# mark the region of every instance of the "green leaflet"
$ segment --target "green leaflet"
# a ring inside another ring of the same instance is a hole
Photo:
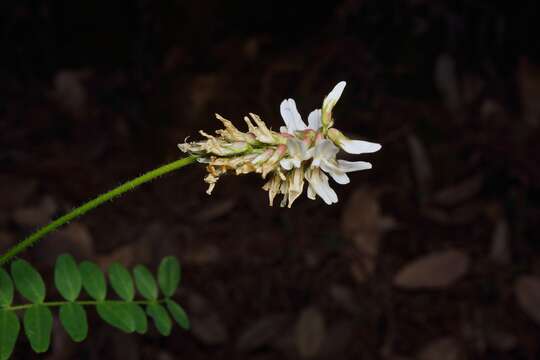
[[[147,317],[144,311],[141,307],[140,305],[132,303],[128,303],[129,307],[129,310],[134,320],[135,324],[135,331],[140,334],[143,334],[147,332],[148,326],[148,322]]]
[[[175,292],[180,280],[180,265],[175,257],[166,257],[160,264],[157,278],[143,265],[134,266],[131,274],[124,266],[114,262],[108,269],[111,286],[122,300],[107,300],[107,286],[104,274],[95,263],[85,261],[78,265],[71,255],[65,254],[58,257],[54,270],[54,282],[59,292],[67,301],[55,301],[45,302],[45,285],[39,273],[25,260],[16,260],[11,265],[11,275],[0,267],[0,360],[7,360],[12,355],[21,327],[16,311],[24,311],[22,320],[24,331],[33,350],[38,353],[46,352],[50,347],[53,318],[51,309],[58,308],[60,323],[74,342],[81,342],[87,338],[89,330],[85,306],[95,306],[99,316],[110,325],[128,333],[136,332],[142,334],[148,331],[148,316],[152,319],[159,333],[167,337],[171,333],[173,323],[171,316],[184,330],[189,328],[189,320],[183,308],[169,297]],[[12,305],[15,294],[16,290],[31,303]],[[78,300],[82,287],[94,300]],[[135,287],[145,300],[135,300]],[[165,298],[159,299],[159,288],[163,291]],[[141,305],[146,306],[145,311]]]
[[[47,351],[49,347],[53,321],[52,313],[48,307],[39,304],[32,306],[25,311],[23,322],[24,324],[24,329],[27,337],[30,342],[32,348],[35,352],[40,353]]]
[[[177,322],[179,326],[186,330],[190,329],[190,323],[187,315],[184,310],[179,304],[174,301],[170,299],[166,299],[165,301],[167,308],[176,322]]]
[[[170,317],[165,308],[161,305],[156,303],[152,303],[147,306],[147,313],[153,320],[156,327],[160,334],[164,336],[170,335],[172,327],[172,322]]]
[[[110,282],[112,287],[118,295],[121,298],[126,301],[132,301],[135,294],[133,281],[129,272],[127,269],[118,263],[115,262],[110,266],[108,270]]]
[[[0,360],[4,360],[8,359],[11,355],[13,351],[15,345],[20,331],[20,325],[19,320],[17,316],[14,311],[6,310],[0,310]]]
[[[82,284],[85,290],[90,296],[96,300],[101,301],[105,300],[107,293],[107,288],[104,275],[100,269],[97,265],[89,261],[84,261],[80,263],[79,268],[81,275],[82,280]]]
[[[129,304],[121,302],[116,302],[105,301],[105,302],[96,304],[96,308],[97,312],[102,319],[110,325],[119,329],[127,333],[131,333],[135,331],[136,327],[135,319],[132,314],[133,309],[131,309]]]
[[[40,274],[27,262],[24,260],[19,259],[12,262],[11,267],[11,271],[15,286],[22,296],[33,303],[42,303],[45,298],[45,285]]]
[[[133,272],[137,289],[142,296],[149,300],[156,300],[158,296],[158,290],[156,282],[151,272],[143,265],[138,265],[134,268]]]
[[[181,272],[180,265],[178,261],[175,257],[169,256],[164,258],[161,262],[159,266],[158,273],[158,282],[161,289],[163,293],[166,297],[171,297],[176,290],[180,282],[181,276]]]
[[[8,273],[2,268],[0,268],[0,307],[8,306],[12,303],[13,299],[14,290],[13,283]]]
[[[59,313],[60,320],[62,325],[73,341],[80,342],[84,340],[87,336],[88,332],[88,326],[86,312],[83,307],[77,303],[72,302],[65,304],[61,305]]]
[[[59,256],[56,262],[54,276],[55,284],[61,295],[68,301],[75,301],[80,293],[82,285],[81,275],[78,267],[75,261],[71,255],[65,254]]]

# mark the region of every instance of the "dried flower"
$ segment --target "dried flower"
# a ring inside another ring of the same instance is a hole
[[[332,111],[347,84],[342,81],[325,97],[322,107],[311,112],[308,117],[308,125],[304,122],[293,99],[285,99],[280,106],[280,112],[285,124],[278,133],[269,129],[259,116],[251,113],[244,119],[248,127],[248,132],[241,132],[228,120],[217,114],[216,117],[223,123],[225,128],[216,131],[217,136],[209,135],[201,131],[206,140],[179,144],[180,150],[198,156],[198,161],[207,164],[208,175],[204,179],[209,185],[207,193],[211,193],[220,176],[230,171],[236,174],[259,173],[264,178],[271,177],[263,187],[268,193],[271,207],[275,197],[279,194],[284,195],[280,205],[290,207],[303,191],[305,179],[308,183],[307,195],[310,200],[320,196],[326,204],[338,203],[337,193],[330,187],[328,174],[337,184],[346,184],[350,182],[347,173],[372,168],[371,163],[362,161],[353,162],[335,159],[341,149],[352,154],[372,153],[382,149],[380,144],[365,141],[349,139],[338,130],[332,127],[334,123]]]

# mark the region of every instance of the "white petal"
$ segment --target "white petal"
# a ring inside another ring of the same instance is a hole
[[[345,172],[336,165],[331,163],[332,162],[324,161],[321,164],[321,169],[323,170],[331,176],[336,183],[344,185],[344,184],[348,184],[350,181],[349,177],[345,174]]]
[[[310,172],[306,173],[306,177],[316,194],[320,196],[326,204],[330,205],[330,204],[338,202],[337,194],[335,192],[328,184],[328,178],[320,169],[316,168],[312,168]]]
[[[322,158],[323,159],[331,159],[335,157],[335,156],[339,151],[339,149],[330,141],[326,139],[319,141],[315,148],[313,156],[315,160],[316,159]]]
[[[287,139],[287,149],[288,151],[290,156],[294,158],[299,158],[303,157],[303,153],[305,148],[302,141],[296,138],[289,138],[291,139]]]
[[[330,172],[328,173],[336,183],[343,185],[348,184],[350,181],[349,177],[344,173],[340,172]]]
[[[348,153],[353,154],[373,153],[380,150],[382,146],[379,144],[365,141],[344,139],[339,144],[342,149]]]
[[[330,205],[334,203],[337,203],[338,201],[337,195],[333,189],[329,186],[328,181],[324,182],[320,182],[314,185],[314,189],[317,194],[321,197],[326,204]]]
[[[316,131],[320,129],[322,125],[321,110],[322,109],[317,109],[313,111],[308,115],[308,128],[309,128]]]
[[[345,172],[351,172],[355,171],[371,169],[372,168],[372,164],[368,162],[361,161],[357,161],[353,162],[344,160],[338,160],[338,164],[340,169]]]
[[[307,193],[307,197],[312,200],[315,200],[316,198],[316,193],[311,184],[308,187]]]
[[[336,85],[326,97],[323,102],[323,108],[325,108],[328,106],[333,107],[337,102],[340,98],[346,85],[346,81],[341,81]]]
[[[295,131],[301,131],[306,129],[307,127],[303,121],[297,109],[295,101],[292,99],[283,100],[280,106],[280,112],[289,132],[291,133]]]
[[[281,134],[282,133],[289,133],[289,131],[287,127],[286,126],[282,126],[279,128]]]
[[[293,159],[287,158],[285,159],[280,160],[280,164],[283,169],[287,170],[291,170],[293,167],[294,166]]]

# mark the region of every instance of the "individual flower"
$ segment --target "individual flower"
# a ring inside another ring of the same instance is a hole
[[[372,168],[371,164],[364,161],[348,161],[335,158],[341,149],[352,154],[374,153],[382,148],[380,144],[359,140],[352,140],[333,127],[334,121],[332,112],[347,83],[343,81],[336,85],[323,100],[322,108],[313,110],[308,116],[306,125],[299,112],[293,99],[285,99],[280,105],[280,113],[285,124],[276,132],[267,127],[260,117],[251,113],[244,119],[248,127],[248,132],[241,132],[228,120],[216,114],[217,118],[222,122],[225,128],[216,131],[217,136],[213,136],[201,131],[206,140],[197,142],[187,142],[179,145],[180,150],[197,156],[198,161],[206,164],[208,173],[204,180],[209,184],[207,193],[211,193],[220,177],[230,171],[237,175],[251,173],[257,173],[268,180],[262,188],[268,192],[271,207],[277,194],[283,196],[280,205],[290,207],[302,193],[307,180],[307,197],[314,200],[318,196],[327,204],[338,203],[337,195],[330,185],[329,178],[339,184],[346,184],[350,182],[347,173]]]

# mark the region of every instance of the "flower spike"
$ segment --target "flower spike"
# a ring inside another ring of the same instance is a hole
[[[368,162],[339,160],[335,158],[341,149],[352,154],[374,153],[382,148],[380,144],[365,141],[349,139],[333,126],[334,122],[332,111],[347,84],[343,81],[338,83],[324,99],[321,109],[316,109],[309,114],[307,126],[302,118],[293,99],[284,99],[280,105],[280,113],[285,124],[278,132],[271,130],[259,116],[251,113],[244,118],[248,128],[247,132],[243,132],[235,127],[230,121],[216,114],[217,118],[222,122],[225,128],[217,131],[215,136],[200,132],[207,139],[196,142],[186,142],[178,145],[181,151],[197,156],[199,162],[206,164],[208,173],[204,180],[209,185],[207,193],[211,193],[220,177],[229,172],[237,174],[258,173],[264,178],[270,178],[262,188],[268,192],[270,207],[277,195],[283,195],[280,205],[290,207],[303,191],[305,181],[307,181],[307,197],[314,200],[318,196],[327,204],[338,203],[338,196],[329,184],[330,177],[338,184],[346,184],[350,182],[347,172],[371,169],[372,165]]]

